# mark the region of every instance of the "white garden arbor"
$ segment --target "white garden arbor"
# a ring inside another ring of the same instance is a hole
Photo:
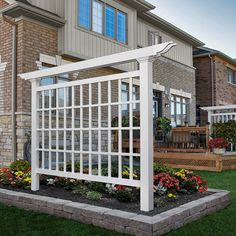
[[[175,45],[172,41],[165,43],[93,59],[20,75],[21,79],[30,80],[32,85],[32,190],[36,192],[39,188],[39,176],[42,174],[122,185],[140,187],[140,208],[144,211],[149,211],[153,209],[153,126],[152,103],[153,81],[153,59],[169,51]],[[81,71],[88,71],[93,69],[127,63],[134,61],[139,61],[139,70],[83,79],[78,79]],[[42,78],[62,76],[69,73],[73,78],[71,82],[59,83],[41,87],[40,82]],[[135,153],[133,147],[133,134],[140,132],[140,153]],[[128,84],[129,94],[127,102],[122,100],[121,88],[123,81]],[[122,150],[122,136],[128,132],[129,140],[129,152]],[[139,90],[140,98],[133,98],[133,83],[139,78]],[[140,124],[133,124],[134,108],[140,107]],[[128,109],[128,123],[123,127],[122,118],[122,110],[124,106]],[[136,179],[133,174],[137,160],[139,160],[140,172],[140,179]],[[129,177],[124,179],[122,173],[124,162],[129,168]],[[117,159],[117,176],[112,175],[113,159]],[[112,146],[114,132],[118,134],[117,149]],[[117,117],[117,125],[112,125],[113,117]],[[102,172],[106,162],[106,174]],[[96,165],[96,171],[93,170]]]

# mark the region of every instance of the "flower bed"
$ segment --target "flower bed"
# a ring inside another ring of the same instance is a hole
[[[139,197],[140,193],[138,188],[133,188],[121,185],[115,185],[69,179],[58,177],[41,176],[41,186],[39,191],[35,192],[31,192],[30,187],[31,179],[30,175],[31,175],[29,163],[22,161],[17,161],[8,168],[0,168],[0,187],[18,191],[20,191],[59,198],[69,200],[114,208],[126,210],[132,212],[139,212]],[[210,194],[207,190],[207,182],[197,175],[190,171],[184,170],[177,171],[167,166],[165,166],[157,162],[154,166],[154,188],[153,186],[155,209],[151,212],[146,214],[153,215],[165,211],[183,204]],[[127,167],[125,167],[124,171],[127,177],[129,177],[129,172]]]

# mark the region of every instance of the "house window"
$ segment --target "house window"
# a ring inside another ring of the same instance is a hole
[[[126,14],[123,13],[119,11],[117,13],[117,40],[122,43],[126,43]]]
[[[105,20],[106,24],[105,22],[106,27],[105,31],[105,35],[109,37],[114,39],[115,37],[115,10],[114,8],[107,5],[106,4],[105,13],[106,15]]]
[[[227,81],[232,84],[236,84],[236,72],[235,72],[232,70],[228,68],[227,71]]]
[[[103,35],[109,38],[116,40],[121,43],[126,44],[127,42],[127,14],[99,0],[78,0],[78,18],[77,16],[78,26],[79,26],[92,31]]]
[[[91,23],[90,25],[91,14],[90,16],[91,12],[91,0],[79,0],[78,8],[79,6],[78,22],[79,26],[84,27],[82,28],[90,29],[90,27]]]
[[[41,86],[45,86],[53,84],[62,83],[68,82],[70,80],[68,74],[64,74],[66,75],[62,75],[53,77],[46,77],[41,79],[40,84]],[[64,106],[64,102],[63,105],[61,101],[64,101],[64,97],[66,100],[65,105],[67,106],[71,106],[71,89],[66,88],[65,90],[63,89],[59,89],[58,92],[59,100],[59,104],[62,104],[62,106]],[[49,106],[49,97],[51,97],[51,105],[52,107],[56,107],[56,95],[55,90],[52,90],[50,93],[49,90],[44,92],[44,96],[45,96],[44,100],[44,104],[47,109]],[[52,66],[43,65],[42,70],[45,69],[49,68]],[[66,91],[66,96],[64,96],[64,94]]]
[[[162,92],[161,92],[154,90],[153,93],[153,118],[156,118],[161,117],[162,113]]]
[[[103,5],[102,3],[97,1],[98,0],[93,0],[93,31],[101,34],[103,33]]]
[[[158,34],[160,33],[154,32],[149,31],[148,36],[149,40],[148,38],[148,45],[150,46],[162,43],[162,37]]]
[[[176,123],[176,125],[183,125],[185,121],[186,122],[188,121],[188,117],[187,113],[188,107],[187,100],[186,98],[173,95],[171,97],[171,121]]]
[[[129,100],[129,84],[125,83],[122,83],[121,89],[122,93],[121,96],[122,102],[128,102]],[[139,98],[139,90],[138,86],[133,86],[132,93],[132,99],[133,101],[137,101]],[[122,107],[122,115],[128,115],[129,113],[129,105],[127,104],[123,104]],[[138,106],[135,102],[135,104],[133,104],[133,110],[134,112],[138,110]]]

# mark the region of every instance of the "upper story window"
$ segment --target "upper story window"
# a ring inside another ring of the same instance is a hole
[[[162,43],[162,37],[158,34],[160,33],[154,32],[149,31],[148,36],[148,42],[149,46],[150,46]]]
[[[236,84],[236,72],[235,72],[232,70],[228,68],[227,71],[227,81],[232,84]]]
[[[126,14],[118,11],[117,14],[117,39],[119,42],[126,43]]]
[[[102,34],[103,30],[103,4],[101,2],[97,1],[94,0],[93,3],[93,31],[97,32]]]
[[[91,25],[91,0],[79,0],[79,4],[78,5],[79,9],[78,20],[79,26],[83,27],[87,29],[90,29]]]
[[[82,27],[88,30],[91,30],[95,32],[103,35],[109,38],[116,40],[121,43],[126,44],[127,42],[127,14],[116,9],[109,5],[104,3],[99,0],[78,0],[78,15],[77,19],[78,26]]]
[[[105,21],[105,35],[109,37],[114,39],[115,37],[115,10],[114,8],[107,5],[106,4],[105,10],[106,14]]]

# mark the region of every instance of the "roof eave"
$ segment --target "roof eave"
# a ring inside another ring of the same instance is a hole
[[[172,34],[173,34],[184,41],[188,42],[188,43],[194,47],[199,47],[204,45],[204,43],[182,30],[170,23],[159,17],[153,13],[149,12],[144,13],[138,14],[139,17],[155,25],[156,24],[161,28],[166,31]]]
[[[150,11],[156,8],[155,6],[144,0],[121,0],[121,2],[122,2],[136,9],[137,9],[138,12],[145,12]]]
[[[203,57],[209,55],[213,56],[217,56],[223,59],[231,64],[234,64],[232,65],[236,66],[236,62],[235,59],[234,59],[220,51],[212,49],[207,49],[209,48],[205,49],[209,51],[206,53],[204,53],[193,56],[195,58]],[[203,47],[199,47],[203,49],[205,48]]]
[[[21,2],[16,2],[12,4],[2,9],[1,9],[0,13],[1,13],[4,15],[9,16],[13,18],[17,18],[21,16],[25,16],[39,21],[50,25],[58,28],[64,26],[65,22],[65,20],[58,16],[54,14],[39,8],[35,7],[32,5],[25,4]]]

